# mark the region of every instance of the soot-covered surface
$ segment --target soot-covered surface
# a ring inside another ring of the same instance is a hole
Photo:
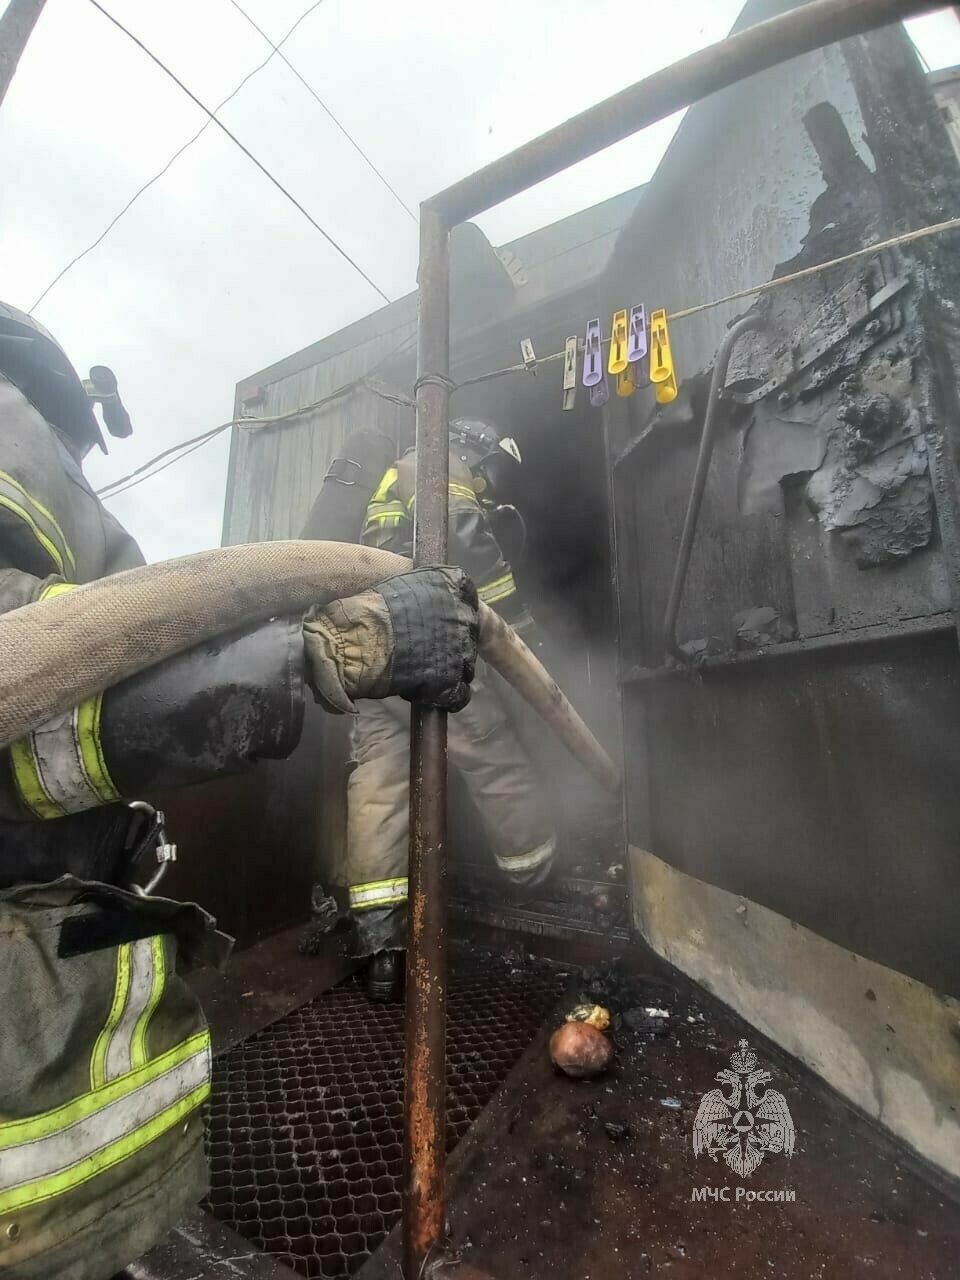
[[[464,1261],[493,1277],[562,1280],[691,1280],[735,1276],[740,1280],[848,1280],[852,1277],[952,1280],[958,1273],[960,1218],[956,1203],[923,1180],[895,1146],[736,1017],[688,984],[630,976],[610,967],[588,972],[581,990],[618,1011],[615,1060],[606,1077],[578,1083],[553,1073],[545,1048],[528,1056],[457,1152],[448,1213],[454,1249]],[[767,1154],[752,1175],[742,1179],[720,1159],[694,1155],[692,1135],[701,1100],[717,1083],[743,1038],[772,1077],[765,1087],[783,1094],[795,1129],[794,1155]],[[362,1280],[392,1280],[398,1273],[395,1236],[364,1269]],[[793,1192],[794,1200],[747,1200],[746,1192]],[[729,1189],[729,1200],[693,1198],[704,1188]]]
[[[352,977],[216,1059],[210,1125],[212,1187],[208,1209],[249,1239],[306,1277],[342,1277],[356,1272],[399,1219],[401,1209],[403,1006],[370,1004]],[[454,1147],[522,1054],[562,989],[563,980],[554,967],[526,962],[523,967],[473,948],[456,959],[448,994],[448,1146]]]

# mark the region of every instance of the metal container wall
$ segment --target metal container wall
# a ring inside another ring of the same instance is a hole
[[[730,321],[751,311],[750,299],[675,322],[670,331],[681,385],[680,398],[656,415],[650,391],[611,405],[607,423],[617,556],[628,839],[684,871],[765,905],[834,941],[949,993],[960,992],[951,892],[960,806],[953,781],[960,758],[960,686],[956,636],[956,375],[954,234],[861,259],[774,292],[752,307],[766,319],[768,332],[744,337],[735,352],[677,628],[680,642],[693,642],[698,661],[690,673],[665,670],[662,624],[694,469],[713,355]],[[960,214],[957,161],[914,51],[902,29],[891,28],[811,54],[736,86],[690,111],[615,251],[605,286],[606,313],[641,301],[672,312]]]

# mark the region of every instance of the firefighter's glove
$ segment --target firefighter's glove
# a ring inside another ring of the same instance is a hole
[[[334,713],[356,713],[353,699],[398,696],[448,711],[460,711],[468,702],[476,663],[479,626],[477,594],[472,582],[458,567],[421,568],[387,579],[376,588],[310,611],[304,622],[304,641],[309,681],[319,703]]]

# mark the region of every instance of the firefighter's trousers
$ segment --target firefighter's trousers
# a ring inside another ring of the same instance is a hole
[[[352,732],[352,766],[348,786],[347,874],[351,909],[357,924],[357,953],[364,956],[385,947],[403,947],[407,893],[410,704],[396,697],[378,701],[362,701]],[[499,872],[516,887],[530,888],[547,879],[557,844],[536,773],[496,693],[493,674],[480,663],[468,707],[448,719],[448,758],[462,778],[481,817]]]

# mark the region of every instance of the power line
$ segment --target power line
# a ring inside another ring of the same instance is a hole
[[[261,36],[270,46],[313,98],[407,214],[416,224],[418,220],[417,215],[403,200],[395,189],[356,140],[298,70],[280,50],[279,45],[274,45],[271,39],[236,0],[229,0],[232,5]]]
[[[209,442],[224,431],[234,426],[265,427],[306,415],[340,398],[361,386],[365,386],[374,394],[404,407],[414,408],[413,399],[369,383],[368,379],[389,361],[409,347],[418,338],[416,329],[392,348],[362,376],[342,385],[319,400],[282,414],[269,417],[250,417],[232,420],[169,447],[126,475],[97,489],[97,496],[107,500],[155,476]],[[155,467],[157,462],[163,462],[163,466]]]
[[[98,496],[111,497],[136,483],[150,478],[231,426],[267,426],[302,416],[363,385],[374,394],[405,407],[415,408],[415,400],[402,394],[391,392],[369,382],[370,377],[415,340],[419,332],[415,330],[386,354],[362,376],[340,387],[322,399],[287,413],[268,418],[249,418],[234,420],[169,448],[134,471],[97,491]],[[945,221],[898,234],[886,240],[865,246],[837,258],[827,260],[722,297],[670,313],[667,318],[671,323],[735,301],[762,294],[884,250],[950,231],[960,231],[960,216]],[[521,363],[489,371],[452,384],[453,391],[513,374],[530,373],[531,366]],[[566,353],[562,350],[537,358],[534,368],[563,359]],[[141,475],[157,462],[181,450],[187,450],[148,475]],[[610,338],[602,339],[603,346],[609,345]]]
[[[158,462],[194,444],[198,445],[206,443],[217,435],[235,424],[235,420],[220,425],[169,447],[126,475],[95,490],[98,496],[113,496],[112,491],[137,477],[144,479],[151,478],[141,473],[146,472]],[[172,463],[180,459],[172,458]]]
[[[346,261],[351,265],[385,302],[389,304],[391,300],[359,265],[313,217],[297,199],[210,109],[177,77],[173,71],[138,38],[96,0],[90,0],[91,4],[145,53],[217,126],[294,206],[337,252]]]
[[[191,448],[185,448],[175,457],[169,458],[165,463],[148,474],[139,476],[103,495],[105,500],[115,497],[143,482],[152,478],[209,442],[223,431],[235,424],[228,422],[194,440]]]
[[[178,158],[202,136],[211,125],[213,119],[207,119],[199,130],[176,151],[159,171],[138,189],[106,226],[96,239],[66,264],[43,290],[30,308],[28,314],[32,314],[49,293],[63,278],[67,273],[97,247],[142,195],[166,174]],[[325,0],[315,0],[297,19],[267,57],[242,78],[233,90],[213,110],[214,116],[233,99],[247,83],[268,64],[300,25]]]

